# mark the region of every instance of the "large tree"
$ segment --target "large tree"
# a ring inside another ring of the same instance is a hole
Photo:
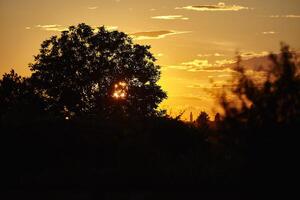
[[[149,50],[150,46],[144,46],[133,43],[132,39],[123,32],[115,31],[109,31],[102,27],[94,29],[85,24],[80,24],[76,27],[72,25],[67,31],[63,31],[60,36],[54,36],[42,43],[40,52],[35,58],[35,62],[29,66],[33,72],[32,79],[41,94],[46,98],[49,105],[48,110],[63,115],[80,115],[88,113],[95,113],[108,115],[114,112],[130,115],[129,114],[147,116],[157,114],[157,109],[159,104],[166,96],[166,94],[157,83],[160,77],[159,66],[155,64],[155,59]]]

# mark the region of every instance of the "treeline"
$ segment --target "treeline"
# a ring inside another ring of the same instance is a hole
[[[267,184],[289,179],[293,176],[295,156],[297,151],[296,136],[300,129],[300,88],[299,65],[296,54],[291,51],[287,45],[282,45],[281,53],[269,55],[272,63],[263,80],[257,83],[238,62],[230,88],[226,87],[218,98],[225,114],[217,116],[213,128],[208,122],[208,117],[203,111],[197,120],[197,125],[189,124],[173,118],[157,109],[159,103],[166,97],[166,93],[156,84],[160,77],[159,67],[154,64],[155,59],[145,46],[133,44],[130,38],[124,34],[116,31],[110,32],[100,27],[97,33],[84,23],[63,32],[60,37],[53,37],[42,44],[40,54],[35,57],[35,62],[30,65],[32,76],[27,78],[20,77],[13,71],[4,75],[0,82],[0,100],[1,134],[4,142],[6,174],[4,179],[7,186],[15,187],[42,186],[72,186],[121,185],[129,184],[138,185],[182,185],[186,184],[203,185],[225,185],[246,183],[257,184]]]

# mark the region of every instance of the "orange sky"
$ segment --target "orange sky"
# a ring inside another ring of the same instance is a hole
[[[230,77],[230,70],[223,66],[232,63],[236,51],[240,51],[245,58],[258,57],[264,55],[270,51],[278,51],[280,41],[284,41],[291,45],[295,50],[300,50],[300,0],[228,0],[224,1],[206,0],[101,0],[53,0],[49,1],[33,0],[0,0],[0,23],[1,27],[0,48],[0,75],[14,67],[20,75],[29,75],[28,64],[33,61],[33,55],[37,54],[41,42],[69,26],[84,22],[94,27],[104,25],[112,29],[117,29],[132,35],[137,43],[152,45],[152,51],[158,59],[158,64],[162,65],[162,78],[160,83],[167,92],[169,98],[161,105],[174,115],[186,109],[184,118],[188,118],[189,112],[193,110],[195,117],[202,109],[213,115],[216,105],[210,92],[217,90],[224,81]],[[212,79],[216,82],[215,87],[210,83]]]

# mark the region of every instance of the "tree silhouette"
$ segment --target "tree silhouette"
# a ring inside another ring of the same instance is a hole
[[[198,127],[203,128],[208,128],[209,126],[209,115],[205,112],[202,111],[199,115],[196,120],[196,122],[198,126]]]
[[[72,25],[67,31],[63,31],[60,36],[54,36],[42,43],[40,52],[35,58],[35,62],[29,66],[33,73],[32,80],[39,92],[46,98],[49,104],[49,110],[59,115],[78,116],[88,113],[101,114],[107,116],[111,114],[118,114],[148,116],[157,114],[157,108],[159,103],[166,98],[166,94],[157,83],[160,77],[159,66],[155,65],[155,59],[149,51],[150,46],[144,46],[132,43],[132,39],[122,32],[114,31],[110,32],[103,27],[94,30],[89,26],[85,24],[80,24],[76,27]],[[123,85],[123,90],[119,89],[119,85]]]
[[[37,114],[43,112],[45,104],[40,96],[36,92],[32,85],[31,81],[27,78],[23,78],[17,74],[13,69],[8,73],[4,74],[2,79],[0,79],[0,118],[7,120],[11,117],[11,121],[18,121],[18,118],[23,117],[23,119],[27,117],[33,117]]]
[[[221,121],[221,117],[220,113],[216,113],[215,117],[214,118],[215,123],[220,123]]]

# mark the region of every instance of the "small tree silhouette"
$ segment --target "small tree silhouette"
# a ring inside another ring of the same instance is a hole
[[[199,115],[196,120],[197,126],[201,128],[208,128],[209,126],[209,115],[205,112],[202,111]]]
[[[118,114],[147,116],[154,115],[158,113],[156,109],[161,101],[166,98],[166,94],[157,83],[160,77],[159,66],[155,65],[155,59],[149,51],[150,46],[144,46],[132,43],[132,39],[122,32],[115,31],[109,32],[103,26],[95,30],[85,24],[80,24],[76,27],[72,25],[67,31],[63,31],[60,36],[54,36],[42,43],[40,52],[35,58],[35,62],[29,66],[33,73],[32,80],[36,87],[49,104],[49,110],[59,115],[83,115],[87,113],[94,113],[101,114],[106,116],[114,113]],[[122,90],[118,89],[121,84]]]
[[[220,113],[216,113],[214,120],[215,123],[220,123],[221,121],[221,117]]]

